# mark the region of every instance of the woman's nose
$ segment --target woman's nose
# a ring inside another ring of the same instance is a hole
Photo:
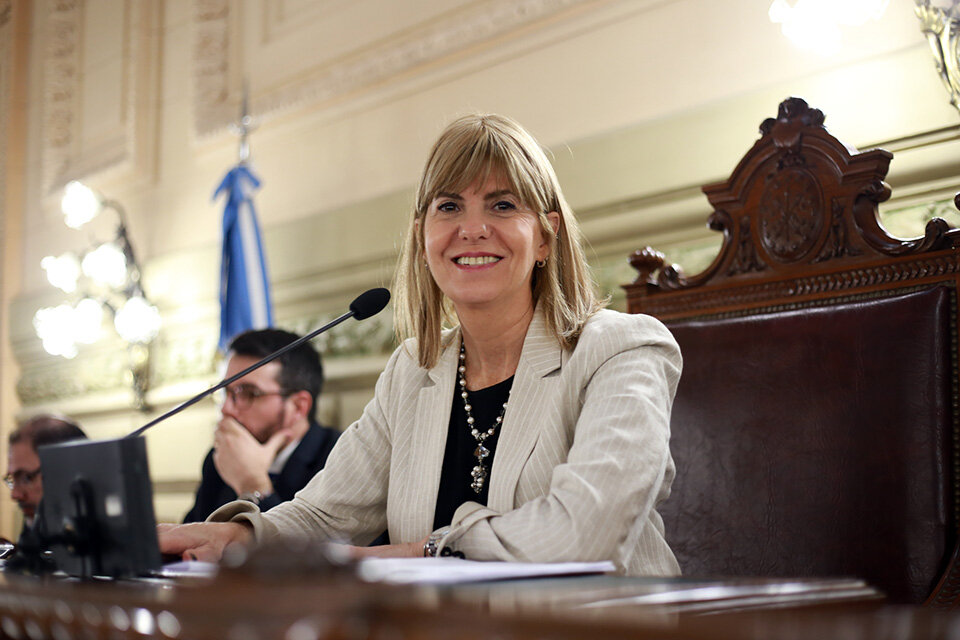
[[[482,215],[468,212],[461,220],[459,228],[459,237],[466,240],[471,240],[489,237],[489,229],[487,224]]]

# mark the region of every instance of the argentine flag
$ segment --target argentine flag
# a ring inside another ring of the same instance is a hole
[[[243,164],[239,164],[228,172],[214,193],[215,200],[224,190],[228,196],[223,216],[222,258],[220,288],[221,324],[219,343],[220,350],[225,352],[232,338],[246,330],[267,328],[273,324],[267,273],[262,243],[251,193],[261,184],[254,174]]]

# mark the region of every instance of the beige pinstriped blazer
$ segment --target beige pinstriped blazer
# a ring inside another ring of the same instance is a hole
[[[668,330],[654,318],[604,310],[588,321],[575,349],[564,351],[546,331],[544,317],[537,312],[526,336],[491,471],[488,506],[467,502],[456,511],[451,529],[440,545],[460,550],[470,559],[549,562],[611,560],[621,572],[631,575],[675,575],[680,570],[663,536],[663,524],[655,506],[668,496],[675,469],[668,447],[670,410],[682,366],[679,350]],[[431,532],[458,362],[459,332],[448,332],[442,354],[436,367],[425,371],[402,346],[391,357],[361,418],[347,429],[330,455],[326,467],[292,500],[262,515],[249,503],[229,503],[210,517],[219,521],[234,518],[252,522],[258,541],[278,535],[313,535],[365,544],[388,526],[391,542],[419,541]]]

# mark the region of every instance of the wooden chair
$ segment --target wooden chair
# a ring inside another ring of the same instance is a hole
[[[860,153],[840,142],[823,128],[824,114],[795,97],[781,103],[778,115],[761,123],[761,136],[725,182],[703,187],[713,209],[708,226],[724,234],[720,254],[703,273],[688,277],[648,247],[630,257],[640,276],[626,288],[629,312],[656,315],[672,329],[684,354],[684,369],[672,416],[672,449],[678,470],[671,498],[661,506],[669,540],[687,576],[855,576],[885,591],[892,601],[951,608],[960,598],[957,550],[959,501],[957,284],[960,271],[960,233],[938,218],[928,223],[924,237],[906,240],[891,237],[878,221],[877,206],[891,195],[884,180],[892,154],[879,148]]]

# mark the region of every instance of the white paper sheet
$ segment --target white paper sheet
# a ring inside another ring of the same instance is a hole
[[[177,578],[184,577],[212,577],[216,575],[218,570],[218,566],[215,562],[193,561],[182,561],[165,564],[156,574],[161,577]]]
[[[383,582],[395,584],[426,584],[437,585],[524,578],[567,575],[596,574],[614,572],[613,562],[527,563],[499,562],[481,562],[449,557],[435,558],[365,558],[360,562],[358,573],[362,579],[372,582]]]

